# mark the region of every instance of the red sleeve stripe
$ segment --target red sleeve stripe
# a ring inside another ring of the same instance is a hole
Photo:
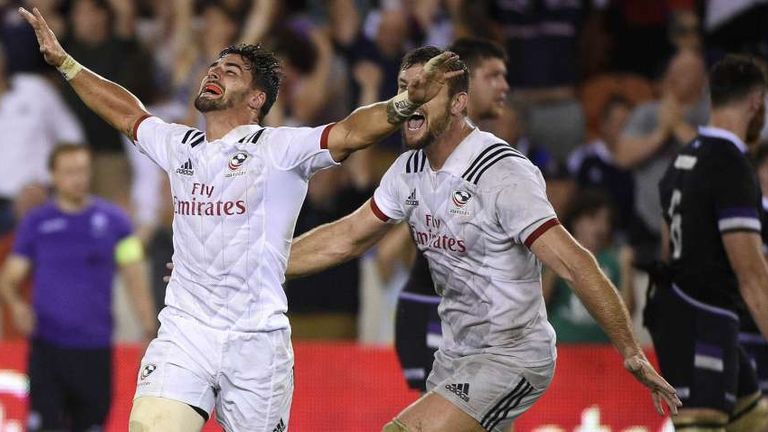
[[[548,230],[553,227],[560,224],[559,220],[556,217],[547,221],[542,224],[530,234],[524,242],[526,247],[530,248],[533,243],[543,234]]]
[[[139,125],[146,119],[152,116],[148,114],[144,114],[146,115],[141,116],[135,123],[132,130],[132,138],[135,143],[138,139],[137,133],[138,131]]]
[[[335,124],[336,123],[332,123],[328,125],[327,125],[322,132],[320,142],[320,148],[323,149],[327,149],[328,147],[328,141],[329,135],[331,130]]]
[[[376,203],[374,198],[371,198],[370,202],[371,204],[371,208],[375,216],[384,222],[389,222],[390,218],[380,209]]]

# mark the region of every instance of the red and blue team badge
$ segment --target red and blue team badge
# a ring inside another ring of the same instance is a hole
[[[240,151],[233,156],[230,160],[228,166],[231,171],[236,171],[240,169],[249,156],[247,153]]]
[[[469,215],[469,211],[465,208],[472,197],[472,194],[466,191],[462,190],[455,190],[452,195],[452,203],[453,205],[449,212],[453,214],[465,215]]]

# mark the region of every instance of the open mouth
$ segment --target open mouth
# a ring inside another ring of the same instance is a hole
[[[203,87],[202,95],[203,94],[208,94],[216,96],[219,96],[223,94],[223,92],[222,88],[215,84],[211,83],[207,84]]]
[[[406,122],[407,129],[413,131],[420,129],[424,125],[425,121],[425,116],[421,113],[414,113],[411,117],[410,116]]]

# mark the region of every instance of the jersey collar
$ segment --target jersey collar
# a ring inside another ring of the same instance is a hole
[[[227,143],[232,143],[236,142],[253,134],[263,128],[261,125],[253,124],[248,124],[246,125],[241,125],[236,127],[231,130],[224,136],[220,139]]]
[[[478,139],[478,136],[481,132],[477,126],[474,126],[474,130],[467,135],[450,154],[443,166],[439,171],[445,171],[457,176],[461,176],[464,171],[467,167],[468,161],[471,161],[473,156],[482,140]]]
[[[743,153],[746,154],[748,151],[746,144],[735,134],[727,130],[720,128],[708,126],[699,126],[699,134],[711,137],[723,139],[731,142],[735,146]]]

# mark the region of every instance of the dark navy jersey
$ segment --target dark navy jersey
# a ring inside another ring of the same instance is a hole
[[[673,162],[668,168],[659,185],[663,216],[670,231],[670,261],[673,283],[694,299],[715,306],[742,313],[744,309],[736,276],[731,266],[722,241],[722,235],[730,232],[743,231],[761,234],[761,197],[756,177],[746,154],[747,147],[736,135],[723,129],[702,127],[696,139],[679,151]]]

